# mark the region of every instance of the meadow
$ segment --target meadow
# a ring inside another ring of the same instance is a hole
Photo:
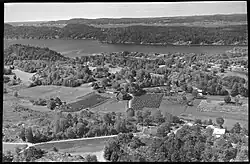
[[[21,96],[34,99],[42,98],[46,99],[58,97],[63,101],[65,101],[68,103],[76,101],[77,98],[81,96],[83,96],[89,93],[93,92],[93,91],[90,87],[86,87],[82,86],[73,88],[69,87],[59,86],[55,86],[51,85],[49,86],[39,86],[23,89],[19,91],[20,96]]]

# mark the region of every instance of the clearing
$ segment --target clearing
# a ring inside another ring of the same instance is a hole
[[[11,71],[16,74],[17,78],[19,77],[22,81],[23,83],[32,81],[29,79],[35,74],[37,73],[29,73],[22,71],[18,69],[14,69],[14,70]],[[12,74],[11,76],[13,76]]]

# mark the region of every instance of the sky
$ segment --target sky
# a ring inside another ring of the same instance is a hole
[[[196,15],[202,15],[225,14],[238,14],[247,13],[247,6],[246,1],[210,1],[204,2],[166,2],[144,3],[140,2],[134,3],[91,3],[4,3],[4,22],[15,22],[38,21],[65,20],[75,18],[87,18],[91,19],[98,18],[120,18],[124,17],[128,18],[157,17],[187,16]]]

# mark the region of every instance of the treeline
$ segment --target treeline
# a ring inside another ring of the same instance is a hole
[[[72,115],[70,112],[65,114],[61,112],[56,111],[54,116],[54,120],[49,124],[42,128],[37,129],[29,127],[27,128],[22,128],[19,134],[19,138],[27,142],[36,143],[45,142],[53,140],[70,139],[101,136],[114,135],[121,133],[137,132],[136,126],[127,118],[123,118],[117,113],[111,112],[113,113],[107,113],[102,116],[99,115],[87,110],[84,110],[77,114]]]
[[[4,50],[4,64],[8,65],[12,65],[15,59],[16,60],[37,60],[56,61],[65,61],[69,58],[63,56],[55,51],[51,50],[48,48],[44,48],[31,46],[18,44],[13,44]]]
[[[217,42],[222,41],[222,43],[227,45],[237,43],[235,42],[239,42],[244,45],[247,40],[247,25],[232,25],[224,27],[195,27],[175,26],[167,27],[147,26],[135,25],[137,26],[122,27],[103,29],[90,26],[83,24],[69,24],[62,28],[50,27],[43,27],[21,26],[16,27],[5,24],[4,38],[12,38],[41,39],[61,38],[80,39],[95,39],[103,42],[114,43],[121,43],[144,44],[151,44],[149,43],[158,44],[173,44],[179,41],[185,41],[183,42],[191,41],[191,44],[199,44],[203,43],[208,44],[212,44]]]

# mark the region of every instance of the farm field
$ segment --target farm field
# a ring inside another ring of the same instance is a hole
[[[129,101],[124,100],[126,101],[118,101],[114,100],[110,100],[102,104],[91,109],[91,111],[95,112],[99,111],[98,112],[100,111],[101,112],[126,112],[127,106],[127,102]]]
[[[146,94],[139,96],[135,96],[131,101],[131,107],[136,110],[141,110],[145,107],[150,108],[159,108],[160,105],[162,101],[163,95],[164,94]]]
[[[82,86],[74,88],[67,87],[61,86],[55,86],[51,85],[49,86],[38,86],[30,88],[22,89],[19,92],[20,95],[26,97],[38,99],[39,98],[48,98],[52,97],[53,98],[58,97],[63,101],[70,102],[74,102],[79,96],[83,96],[93,91],[90,87]]]
[[[108,97],[104,97],[100,95],[93,92],[89,94],[84,96],[81,100],[68,104],[67,106],[70,107],[70,111],[80,111],[82,109],[90,108],[98,105],[102,103],[103,103],[109,99]]]

